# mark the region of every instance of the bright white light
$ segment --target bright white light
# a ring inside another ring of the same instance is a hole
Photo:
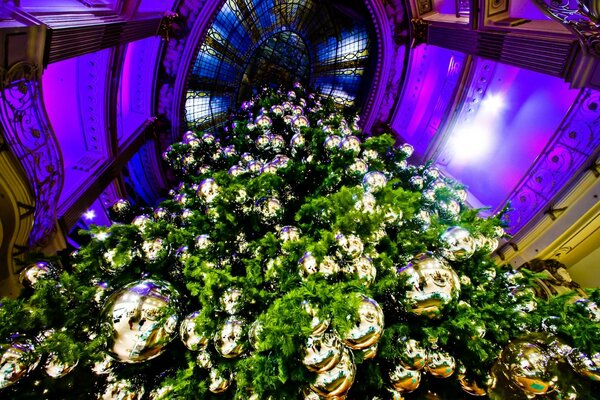
[[[472,161],[478,161],[487,155],[493,147],[493,134],[488,127],[475,124],[470,124],[461,127],[455,131],[451,138],[450,144],[450,148],[453,154],[453,159],[459,162]]]
[[[481,104],[480,112],[489,113],[494,115],[500,113],[506,106],[506,104],[504,96],[500,94],[486,94],[486,95],[482,101]]]
[[[83,215],[84,218],[89,221],[93,220],[96,216],[96,214],[94,210],[92,209],[88,209]]]

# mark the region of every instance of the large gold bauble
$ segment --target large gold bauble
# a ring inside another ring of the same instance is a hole
[[[542,345],[535,343],[535,339],[524,337],[513,341],[504,348],[499,359],[499,369],[506,377],[511,382],[515,384],[524,391],[527,395],[541,395],[552,391],[558,379],[558,378],[550,373],[549,368],[549,364],[551,361],[551,355]]]
[[[470,258],[474,253],[476,249],[476,243],[468,230],[458,226],[449,227],[439,238],[442,244],[441,255],[449,261],[461,261]]]
[[[335,367],[328,371],[317,374],[315,380],[310,386],[314,392],[321,396],[329,399],[335,397],[344,397],[351,387],[354,381],[356,373],[356,367],[354,363],[351,351],[344,348],[342,357]]]
[[[363,295],[359,295],[361,300],[359,305],[357,318],[354,325],[343,338],[343,344],[355,350],[365,349],[377,343],[381,337],[384,327],[384,314],[378,303],[374,300]]]
[[[244,337],[243,333],[245,325],[245,321],[235,316],[231,316],[226,319],[221,327],[214,337],[214,344],[216,349],[220,355],[226,358],[235,358],[240,356],[245,352],[247,343]]]
[[[405,342],[404,347],[405,345],[404,351],[400,357],[400,361],[403,366],[409,369],[416,370],[420,370],[425,366],[427,359],[427,352],[425,348],[421,347],[418,341],[410,339]]]
[[[487,391],[483,388],[481,388],[475,380],[469,379],[464,376],[459,377],[459,382],[462,390],[469,394],[473,396],[487,396]]]
[[[143,387],[137,387],[130,381],[124,379],[111,382],[107,385],[104,392],[100,398],[102,400],[139,400],[143,398],[145,391]]]
[[[70,364],[66,364],[61,362],[60,361],[55,353],[50,353],[48,356],[44,365],[44,369],[46,373],[49,377],[56,378],[60,378],[65,376],[71,372],[77,365],[79,361],[76,361]]]
[[[334,333],[326,333],[320,336],[310,336],[307,341],[303,360],[303,364],[310,370],[314,372],[321,373],[332,369],[341,359],[343,352],[343,346],[339,338]]]
[[[181,340],[186,347],[190,350],[194,351],[205,348],[208,345],[209,339],[207,335],[197,332],[197,326],[196,322],[199,316],[199,312],[193,312],[185,317],[181,323],[179,331]]]
[[[107,343],[107,351],[112,357],[121,362],[130,363],[138,363],[152,359],[160,355],[170,341],[174,339],[179,318],[176,312],[177,306],[178,293],[170,283],[160,280],[146,279],[129,284],[112,294],[107,300],[101,314],[101,319],[110,329],[111,334]]]
[[[231,374],[228,372],[221,373],[218,369],[212,369],[209,374],[209,390],[213,393],[223,393],[228,389],[231,384],[232,380]]]
[[[454,373],[456,367],[456,363],[454,357],[447,353],[442,351],[431,351],[428,358],[427,362],[426,369],[432,376],[440,378],[446,378],[450,376]]]
[[[460,294],[460,281],[456,272],[444,261],[433,256],[431,252],[418,254],[409,264],[399,270],[399,273],[408,275],[408,283],[413,287],[406,292],[409,307],[408,312],[418,315],[424,315],[432,318],[436,318],[440,316],[444,308],[453,300],[457,299]]]
[[[407,393],[411,392],[415,390],[419,387],[421,380],[421,372],[417,370],[410,370],[399,364],[389,373],[390,382],[393,388],[397,391],[401,393]]]
[[[14,341],[10,344],[0,345],[0,390],[12,385],[25,376],[37,366],[39,359],[31,357],[34,350],[32,342],[22,340],[20,341]]]

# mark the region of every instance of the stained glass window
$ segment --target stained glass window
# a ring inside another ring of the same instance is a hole
[[[353,8],[352,12],[366,15],[367,11],[360,2],[352,2],[351,6],[316,0],[227,0],[215,18],[198,49],[198,53],[191,69],[186,93],[185,114],[188,125],[203,129],[221,124],[231,110],[262,85],[276,86],[299,81],[316,88],[323,94],[332,97],[337,103],[361,105],[370,75],[369,65],[375,51],[372,30],[366,21],[357,21],[351,13],[346,12],[348,7]]]

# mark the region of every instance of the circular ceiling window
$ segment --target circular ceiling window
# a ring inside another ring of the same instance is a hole
[[[331,97],[336,103],[360,107],[364,98],[362,94],[368,94],[371,77],[370,65],[376,54],[376,49],[372,24],[366,6],[359,0],[353,0],[344,2],[307,0],[226,0],[199,45],[196,57],[190,69],[185,97],[185,119],[188,127],[203,130],[218,126],[225,122],[229,114],[261,87],[268,86],[290,85],[297,81],[314,88],[323,95]]]

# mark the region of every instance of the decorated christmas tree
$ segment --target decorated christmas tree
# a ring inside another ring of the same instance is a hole
[[[361,132],[356,113],[297,85],[290,91],[266,88],[240,108],[222,128],[204,132],[186,132],[181,143],[173,144],[163,156],[180,183],[157,208],[140,208],[123,199],[112,206],[112,227],[94,227],[87,233],[89,241],[67,259],[40,260],[25,267],[21,275],[25,289],[18,300],[4,300],[0,309],[0,337],[3,341],[0,363],[0,397],[9,399],[44,398],[165,399],[457,399],[483,395],[493,399],[594,399],[600,377],[600,313],[596,305],[600,291],[572,292],[546,300],[535,297],[535,273],[497,266],[489,256],[504,234],[502,214],[483,219],[480,211],[465,206],[466,190],[429,165],[411,165],[412,146],[396,143],[391,134],[371,137]]]

